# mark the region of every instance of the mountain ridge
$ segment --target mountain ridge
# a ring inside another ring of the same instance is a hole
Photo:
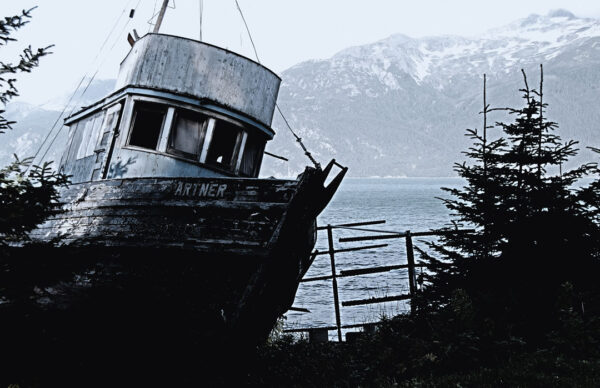
[[[463,135],[466,128],[476,128],[481,125],[478,113],[482,108],[482,77],[486,72],[488,80],[488,101],[494,106],[521,106],[519,89],[523,87],[521,68],[526,70],[531,88],[538,88],[540,63],[545,65],[545,101],[549,102],[548,115],[567,130],[561,132],[564,139],[574,138],[583,142],[600,143],[597,123],[600,118],[593,106],[596,85],[600,84],[600,20],[577,18],[568,11],[560,10],[544,15],[531,15],[504,26],[491,29],[478,38],[451,35],[417,38],[396,34],[373,43],[344,49],[329,58],[302,62],[283,72],[283,81],[279,99],[280,105],[314,154],[324,161],[330,154],[350,167],[350,176],[453,176],[452,165],[465,159],[461,152],[469,145]],[[298,172],[306,162],[296,150],[282,142],[279,137],[267,147],[270,151],[292,157],[290,172]],[[277,163],[269,160],[264,170],[266,174],[275,173]],[[275,117],[274,128],[281,129],[281,118]],[[508,117],[495,115],[494,119],[504,120]]]
[[[454,163],[465,161],[462,153],[469,145],[464,129],[481,127],[482,93],[482,76],[487,74],[487,102],[496,107],[522,106],[519,89],[523,87],[522,68],[526,71],[530,88],[538,88],[540,63],[544,66],[544,101],[549,103],[546,117],[559,123],[563,139],[581,140],[582,154],[574,163],[590,160],[583,146],[600,146],[600,113],[595,106],[600,86],[600,20],[577,17],[568,11],[559,9],[544,15],[533,14],[473,37],[446,35],[415,38],[399,33],[372,43],[343,49],[329,58],[304,61],[284,70],[278,103],[292,126],[320,162],[325,164],[331,157],[350,167],[349,176],[451,176]],[[21,157],[33,153],[57,117],[58,112],[12,103],[7,108],[7,118],[17,118],[15,129],[5,134],[4,146],[0,148],[0,162],[6,164],[16,149]],[[261,176],[295,177],[309,163],[277,113],[272,125],[278,134],[267,146],[267,151],[288,157],[289,163],[266,157]],[[82,105],[105,95],[113,80],[93,82]],[[50,154],[55,161],[60,157],[60,144],[67,142],[64,129]],[[504,113],[494,113],[489,121],[511,120]],[[56,109],[61,103],[47,105]]]

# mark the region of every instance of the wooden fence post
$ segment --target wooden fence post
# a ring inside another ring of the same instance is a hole
[[[416,294],[416,276],[414,256],[414,251],[412,241],[412,236],[410,230],[408,230],[405,237],[406,241],[407,261],[408,266],[409,288],[411,297],[414,297]],[[411,299],[411,313],[414,313],[414,304]]]
[[[332,278],[332,283],[334,299],[336,319],[336,325],[338,334],[338,338],[339,342],[342,342],[341,323],[339,303],[338,289],[337,285],[336,272],[335,262],[333,241],[332,230],[332,226],[328,223],[327,229],[329,248],[329,252],[331,264]]]

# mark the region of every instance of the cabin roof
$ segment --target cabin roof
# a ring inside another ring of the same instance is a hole
[[[244,114],[267,126],[271,125],[281,80],[275,73],[258,63],[240,55],[206,43],[174,36],[161,34],[147,34],[136,42],[122,63],[116,83],[116,89],[131,86],[168,91],[186,96],[191,96],[201,100],[210,100],[219,105]]]
[[[238,53],[225,48],[220,47],[210,43],[189,38],[175,35],[160,33],[150,33],[150,32],[143,35],[138,41],[150,35],[159,35],[169,37],[171,38],[184,40],[194,42],[202,45],[209,46],[217,50],[220,50],[227,53],[238,57],[250,62],[252,62],[259,66],[263,68],[281,81],[281,77],[276,73],[270,69],[259,62],[248,57]],[[132,48],[123,59],[120,64],[122,66],[132,51],[133,47]]]

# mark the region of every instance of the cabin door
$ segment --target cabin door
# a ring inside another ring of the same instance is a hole
[[[101,139],[94,151],[96,155],[96,161],[92,171],[91,180],[93,181],[107,178],[106,177],[109,163],[113,151],[116,132],[119,125],[122,107],[121,102],[107,109],[102,126],[101,133]]]

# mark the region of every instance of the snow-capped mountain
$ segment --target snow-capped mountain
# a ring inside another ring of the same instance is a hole
[[[441,36],[414,39],[401,34],[370,44],[346,49],[328,59],[303,62],[283,72],[279,103],[289,122],[318,160],[324,163],[333,157],[350,168],[349,174],[355,176],[451,176],[453,164],[465,160],[461,152],[469,146],[465,128],[481,128],[483,74],[487,74],[487,102],[494,107],[522,106],[519,89],[523,87],[521,68],[525,70],[530,88],[539,88],[540,63],[544,68],[544,99],[549,105],[545,116],[558,123],[562,138],[581,141],[580,161],[597,160],[597,155],[588,152],[584,146],[600,147],[600,20],[579,18],[567,11],[559,10],[545,15],[533,15],[475,37]],[[20,104],[9,104],[6,117],[19,121],[14,130],[0,136],[4,140],[0,146],[0,165],[6,164],[14,152],[23,157],[33,154],[60,112]],[[310,163],[287,130],[284,121],[276,114],[273,126],[278,133],[274,141],[268,144],[267,151],[290,158],[288,163],[266,157],[262,175],[293,176]],[[109,93],[114,81],[101,81],[91,85],[81,106]],[[51,157],[57,161],[66,138],[64,130],[57,139]],[[487,121],[511,120],[502,113],[494,112]]]
[[[349,166],[351,174],[357,176],[432,176],[452,174],[453,163],[465,160],[460,152],[469,144],[463,135],[465,128],[481,128],[483,73],[487,74],[487,101],[495,107],[521,106],[519,88],[524,86],[521,68],[526,71],[530,88],[539,88],[540,63],[544,66],[544,101],[549,103],[547,117],[559,123],[563,139],[577,138],[584,145],[600,145],[600,112],[597,107],[600,84],[600,20],[576,18],[569,11],[559,10],[544,16],[533,15],[475,37],[440,36],[415,39],[402,35],[394,35],[376,43],[345,49],[327,60],[313,60],[296,65],[284,72],[279,104],[290,122],[313,152],[322,162],[332,156]],[[287,167],[290,173],[299,171],[307,161],[296,146],[280,118],[276,118],[274,126],[280,134],[267,150],[292,158]],[[269,160],[263,172],[267,174],[275,173],[281,162]],[[508,118],[495,114],[490,120],[503,120]],[[582,150],[582,159],[591,157]]]

